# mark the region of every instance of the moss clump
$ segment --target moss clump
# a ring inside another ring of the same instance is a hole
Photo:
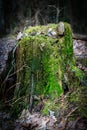
[[[32,36],[28,38],[26,38],[24,37],[20,43],[20,67],[24,66],[23,70],[20,72],[21,78],[20,76],[21,86],[21,92],[23,87],[23,92],[25,92],[24,89],[25,86],[29,89],[31,89],[32,82],[31,84],[32,75],[33,73],[33,78],[34,94],[50,94],[54,93],[54,96],[56,93],[56,96],[63,92],[62,91],[61,84],[57,81],[61,79],[57,76],[60,75],[60,67],[58,65],[60,61],[59,62],[58,55],[58,49],[57,45],[58,43],[58,39],[48,38],[50,37],[38,36]],[[55,44],[54,46],[51,44]]]
[[[49,24],[46,26],[47,25],[43,26],[39,26],[29,27],[26,31],[25,29],[24,34],[31,35],[33,35],[41,33],[42,34],[46,34],[49,28],[53,28],[51,29],[55,30],[57,26],[56,24]]]

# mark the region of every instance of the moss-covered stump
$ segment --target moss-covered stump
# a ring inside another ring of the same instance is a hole
[[[70,26],[67,24],[65,24],[65,34],[59,38],[56,38],[50,37],[47,35],[46,35],[49,28],[53,28],[55,32],[57,25],[52,25],[37,27],[32,27],[28,30],[27,30],[24,32],[31,35],[27,36],[24,36],[19,43],[18,53],[17,56],[18,56],[17,61],[17,67],[18,71],[21,67],[22,69],[19,74],[18,72],[17,78],[18,82],[20,82],[21,95],[25,93],[24,89],[27,90],[28,96],[32,88],[33,90],[33,94],[43,94],[50,95],[52,99],[53,98],[60,95],[63,91],[62,86],[62,80],[64,77],[64,73],[72,60],[72,56],[73,52],[72,47],[72,40]],[[36,35],[39,32],[42,34]],[[23,88],[23,92],[22,94],[22,90]]]
[[[17,81],[18,85],[16,87],[14,95],[14,101],[13,105],[16,106],[14,109],[17,108],[17,112],[19,107],[19,106],[32,108],[34,95],[37,95],[44,96],[52,100],[52,101],[56,98],[57,98],[67,90],[75,91],[75,89],[78,93],[78,88],[80,84],[80,82],[84,76],[82,75],[82,71],[76,67],[75,63],[75,59],[73,55],[73,53],[72,32],[69,24],[65,23],[64,24],[64,34],[62,35],[58,35],[57,30],[58,29],[56,29],[58,25],[54,24],[50,24],[46,26],[41,26],[31,27],[29,28],[30,29],[24,30],[22,39],[18,42],[17,55],[16,59],[17,69]],[[77,93],[73,94],[72,92],[71,97],[70,101],[71,100],[73,101],[78,100]],[[49,33],[49,30],[51,30],[51,33]],[[50,106],[48,105],[46,104],[46,106]],[[49,109],[49,107],[46,108]]]

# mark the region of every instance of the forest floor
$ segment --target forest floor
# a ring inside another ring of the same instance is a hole
[[[19,118],[16,120],[14,120],[11,116],[11,112],[10,114],[8,106],[6,111],[4,111],[0,110],[0,130],[87,130],[87,119],[82,117],[78,111],[78,106],[77,108],[76,104],[72,104],[70,101],[69,103],[67,99],[68,97],[70,92],[67,93],[54,101],[54,105],[58,102],[60,101],[61,102],[60,109],[57,110],[59,111],[54,111],[48,110],[49,114],[45,116],[44,117],[41,113],[41,107],[42,101],[38,103],[38,104],[35,108],[35,109],[37,108],[38,109],[39,107],[39,111],[37,112],[34,111],[31,113],[27,110],[24,109],[21,114]],[[44,98],[43,101],[45,100]],[[67,109],[64,109],[65,108]]]

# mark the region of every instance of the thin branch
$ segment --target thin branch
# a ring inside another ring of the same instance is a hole
[[[13,73],[8,76],[9,77],[10,77],[21,71],[24,67],[28,67],[25,65],[24,65],[22,67]]]
[[[66,121],[70,115],[78,109],[78,107],[74,108],[66,117]]]
[[[7,90],[7,94],[8,93],[10,89],[14,88],[16,85],[20,85],[20,83],[17,83],[13,85]]]

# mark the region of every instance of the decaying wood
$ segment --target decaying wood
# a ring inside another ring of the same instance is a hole
[[[72,33],[72,38],[75,39],[79,40],[83,40],[87,41],[87,35],[80,34],[74,33]]]

